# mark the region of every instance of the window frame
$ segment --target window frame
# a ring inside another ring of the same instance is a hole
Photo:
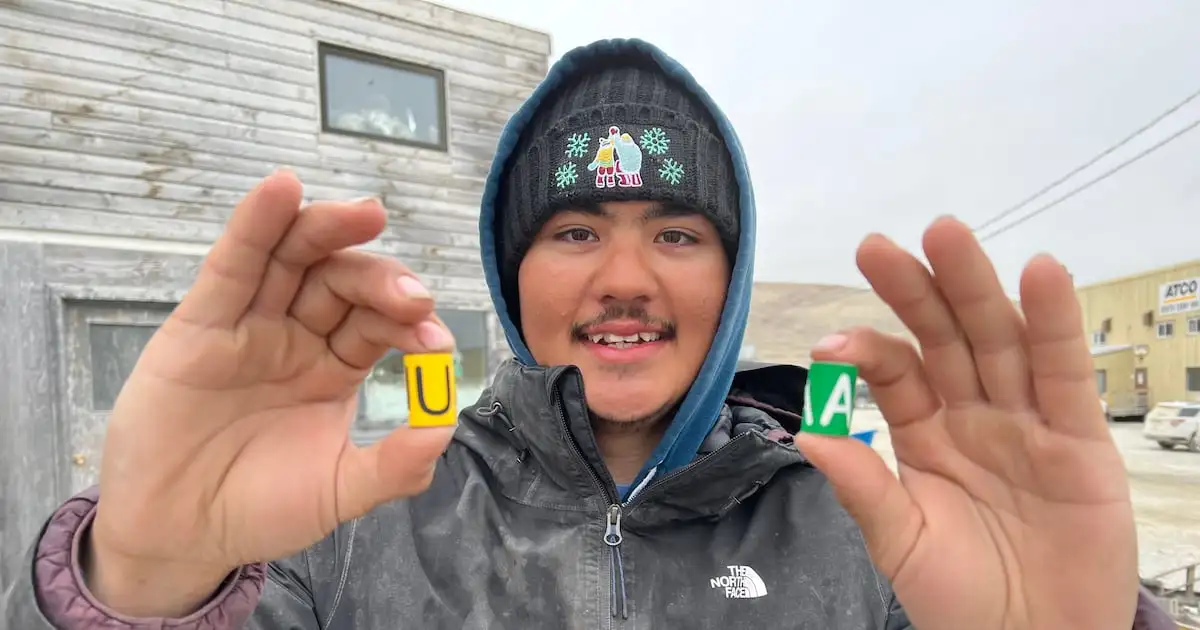
[[[1193,316],[1188,318],[1187,319],[1187,335],[1195,335],[1200,334],[1200,316]]]
[[[1159,339],[1166,339],[1173,338],[1175,333],[1175,324],[1174,320],[1168,320],[1164,321],[1156,322],[1156,337]]]
[[[443,69],[419,64],[326,42],[320,40],[317,45],[319,106],[322,133],[366,139],[444,152],[449,152],[448,107],[445,73]],[[328,105],[327,59],[330,55],[405,72],[427,76],[436,80],[438,106],[438,143],[430,143],[417,140],[399,138],[340,128],[331,124]]]
[[[1189,393],[1200,393],[1200,367],[1196,366],[1185,366],[1185,391]],[[1195,389],[1192,388],[1194,377],[1195,381],[1195,384],[1199,386]]]

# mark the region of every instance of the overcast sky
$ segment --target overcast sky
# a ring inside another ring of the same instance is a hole
[[[747,150],[758,201],[759,219],[757,279],[863,285],[853,260],[856,243],[869,231],[882,231],[910,248],[919,248],[920,233],[936,216],[953,213],[975,226],[1044,187],[1200,89],[1200,0],[1024,0],[891,2],[883,0],[796,1],[566,0],[446,0],[442,3],[551,33],[555,58],[571,48],[604,37],[640,37],[658,45],[689,68],[731,118]],[[1041,250],[1057,255],[1083,284],[1200,257],[1200,131],[1196,129],[1087,191],[986,243],[1007,288],[1015,293],[1023,262]],[[1200,118],[1200,98],[1149,132],[1012,217],[1038,208]]]

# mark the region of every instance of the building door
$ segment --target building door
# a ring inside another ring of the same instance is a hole
[[[147,342],[171,311],[173,305],[148,303],[68,301],[64,303],[63,358],[64,362],[62,396],[65,424],[67,474],[62,477],[70,481],[69,493],[75,494],[97,483],[105,430],[116,398]]]
[[[1148,388],[1148,377],[1147,368],[1143,367],[1137,367],[1134,372],[1134,388],[1138,393],[1145,392]]]

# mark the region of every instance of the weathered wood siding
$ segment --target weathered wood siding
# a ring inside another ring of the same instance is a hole
[[[476,217],[484,180],[501,126],[547,71],[548,36],[414,0],[395,2],[308,0],[4,0],[0,12],[0,228],[172,241],[182,246],[210,243],[231,207],[254,182],[278,166],[292,166],[305,183],[309,198],[350,198],[378,194],[389,209],[390,223],[376,247],[402,258],[425,278],[444,303],[473,309],[489,306],[477,254]],[[321,133],[317,47],[319,40],[445,70],[449,134],[449,152]]]
[[[413,0],[0,0],[0,331],[0,508],[0,592],[22,566],[21,558],[49,512],[75,488],[94,481],[106,413],[89,408],[94,374],[86,330],[94,323],[154,324],[187,292],[201,257],[219,231],[231,207],[257,180],[279,166],[292,167],[305,182],[307,198],[380,197],[390,212],[389,228],[371,248],[400,257],[420,274],[446,309],[491,311],[478,259],[477,212],[485,175],[502,125],[546,72],[550,44],[547,35]],[[318,41],[443,69],[445,75],[449,149],[442,151],[321,133],[317,49]],[[494,316],[486,321],[489,345],[502,349],[504,341]]]

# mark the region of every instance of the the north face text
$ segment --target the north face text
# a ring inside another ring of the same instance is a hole
[[[727,598],[734,599],[742,599],[763,597],[768,593],[762,578],[750,566],[731,565],[727,567],[729,574],[710,578],[711,588],[722,590]]]

